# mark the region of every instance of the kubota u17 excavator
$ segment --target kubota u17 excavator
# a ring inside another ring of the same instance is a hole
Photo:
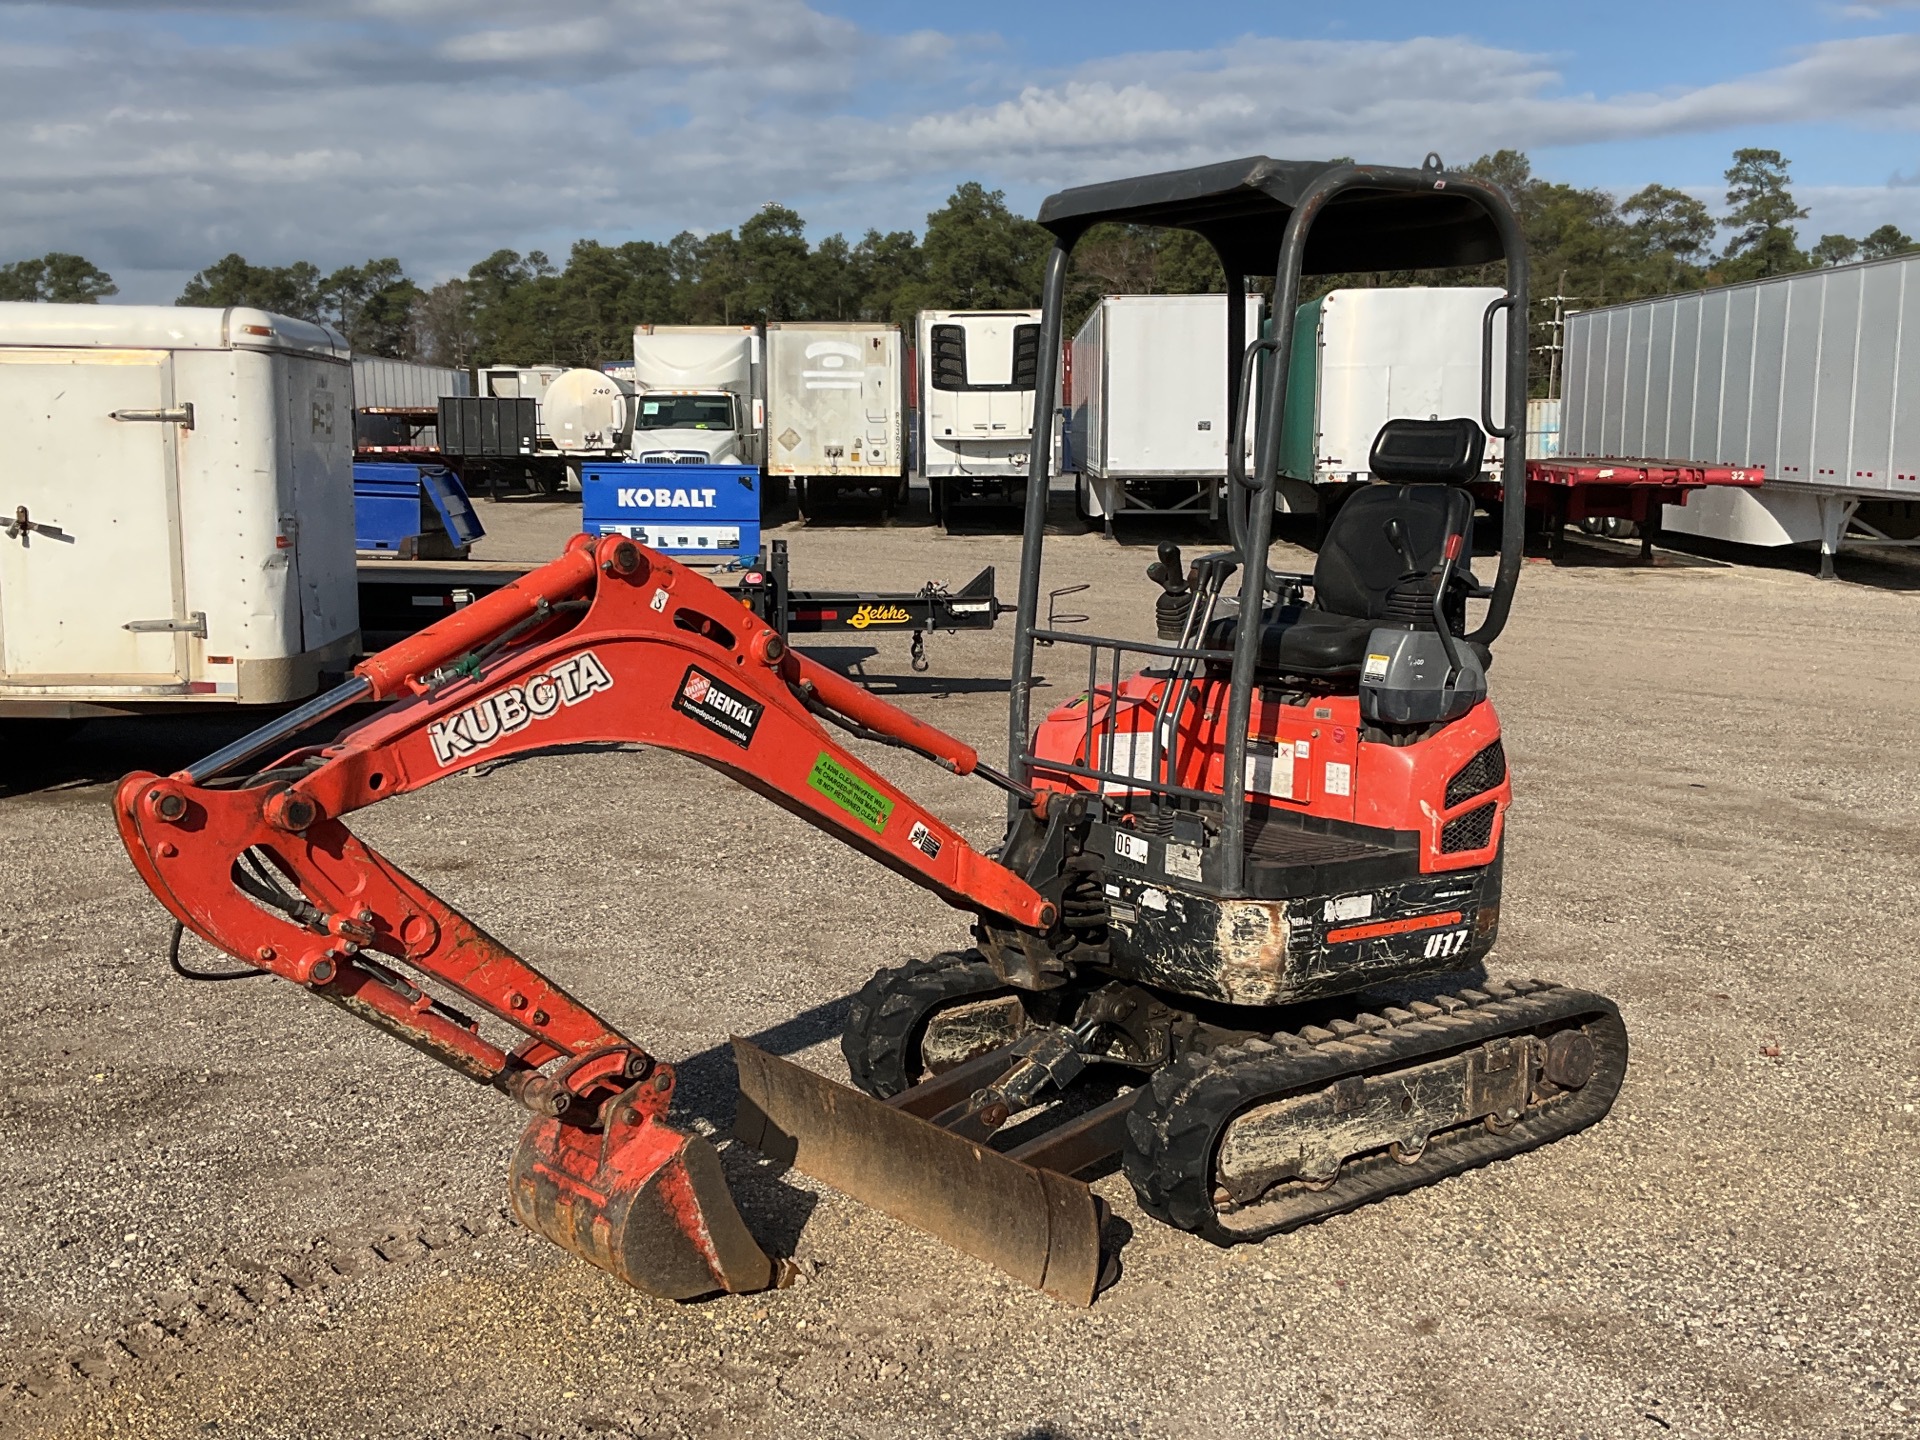
[[[853,1001],[843,1043],[855,1091],[738,1041],[740,1138],[1072,1302],[1088,1303],[1110,1273],[1102,1207],[1079,1176],[1120,1161],[1146,1213],[1222,1243],[1256,1239],[1543,1144],[1604,1116],[1625,1072],[1627,1038],[1614,1005],[1595,995],[1534,982],[1416,983],[1478,964],[1495,941],[1509,778],[1485,674],[1521,569],[1527,266],[1514,214],[1498,188],[1429,160],[1420,170],[1253,159],[1065,191],[1041,208],[1056,242],[1046,273],[1035,432],[1045,433],[1074,242],[1101,221],[1185,227],[1210,241],[1227,274],[1233,423],[1227,446],[1231,548],[1186,567],[1163,550],[1157,642],[1092,637],[1038,623],[1048,456],[1036,445],[1025,516],[1006,770],[786,646],[774,629],[693,570],[624,538],[577,537],[559,559],[365,662],[333,692],[177,774],[126,777],[115,815],[137,869],[181,926],[500,1090],[534,1113],[510,1166],[510,1203],[520,1221],[640,1289],[671,1298],[765,1287],[781,1276],[735,1210],[713,1146],[671,1124],[674,1071],[352,835],[346,815],[484,762],[578,742],[644,742],[692,755],[974,916],[971,947],[879,972]],[[1310,576],[1271,573],[1268,556],[1292,324],[1249,344],[1242,301],[1249,276],[1273,275],[1274,315],[1293,315],[1303,273],[1461,266],[1501,260],[1508,284],[1485,318],[1481,416],[1390,422],[1372,449],[1375,479],[1336,513]],[[852,742],[895,744],[1008,793],[1009,823],[998,849],[985,854],[858,758]],[[1471,573],[1472,481],[1489,435],[1506,441],[1498,571],[1490,586]],[[1085,686],[1029,729],[1036,645],[1086,655]],[[388,706],[325,745],[289,748],[302,728],[368,700]],[[1243,458],[1249,413],[1259,417],[1250,471]]]

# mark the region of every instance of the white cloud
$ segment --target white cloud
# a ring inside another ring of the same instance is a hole
[[[1024,69],[988,36],[874,35],[795,0],[578,0],[547,21],[518,0],[342,0],[319,22],[262,0],[201,7],[188,27],[174,7],[125,1],[88,8],[5,7],[0,76],[0,259],[60,248],[84,252],[120,275],[131,298],[169,298],[183,274],[235,249],[262,263],[306,257],[328,266],[393,253],[427,279],[458,271],[497,247],[559,249],[576,234],[613,238],[733,225],[772,195],[796,204],[820,229],[913,226],[955,179],[974,175],[1031,201],[1055,186],[1251,153],[1357,156],[1414,163],[1431,148],[1456,161],[1493,148],[1565,147],[1819,122],[1899,132],[1920,129],[1920,37],[1895,35],[1824,42],[1764,72],[1690,89],[1623,95],[1572,94],[1550,60],[1455,37],[1341,43],[1250,37],[1220,49],[1111,56],[1050,73]],[[1919,221],[1920,190],[1821,188],[1801,174],[1816,229]],[[245,16],[223,41],[209,11]]]

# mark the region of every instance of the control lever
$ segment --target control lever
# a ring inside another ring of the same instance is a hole
[[[1419,576],[1424,574],[1406,538],[1405,528],[1401,519],[1397,516],[1389,519],[1386,524],[1386,535],[1399,553],[1405,568],[1405,573],[1411,576]]]
[[[1183,569],[1179,547],[1170,543],[1162,543],[1158,548],[1158,559],[1147,568],[1147,577],[1162,586],[1162,593],[1155,601],[1156,630],[1159,640],[1178,643],[1184,637],[1194,600],[1189,577]]]

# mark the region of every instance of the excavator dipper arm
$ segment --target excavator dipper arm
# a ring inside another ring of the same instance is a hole
[[[252,776],[220,775],[226,758],[262,754],[290,731],[285,722],[173,776],[133,773],[117,789],[115,819],[139,873],[179,923],[232,956],[302,986],[517,1100],[535,1113],[511,1164],[510,1199],[521,1221],[641,1289],[676,1298],[766,1286],[778,1275],[735,1211],[710,1144],[666,1124],[674,1072],[349,832],[344,815],[463,770],[569,744],[639,742],[679,751],[719,770],[963,909],[1042,933],[1055,923],[1054,905],[840,746],[821,718],[917,751],[959,774],[986,772],[971,748],[788,649],[773,630],[700,574],[626,539],[577,537],[561,558],[359,665],[345,695],[392,703],[330,744],[289,752]],[[518,1035],[509,1048],[487,1038],[476,1010]]]

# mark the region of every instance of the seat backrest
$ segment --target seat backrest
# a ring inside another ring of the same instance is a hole
[[[1338,510],[1321,545],[1313,573],[1315,609],[1354,618],[1381,619],[1387,615],[1389,594],[1398,584],[1431,574],[1439,565],[1449,530],[1466,525],[1471,512],[1469,496],[1451,486],[1424,484],[1373,484],[1360,487]]]
[[[1380,479],[1399,482],[1465,484],[1479,477],[1484,456],[1485,434],[1477,422],[1469,418],[1443,420],[1392,419],[1377,434],[1370,453],[1369,468]]]

